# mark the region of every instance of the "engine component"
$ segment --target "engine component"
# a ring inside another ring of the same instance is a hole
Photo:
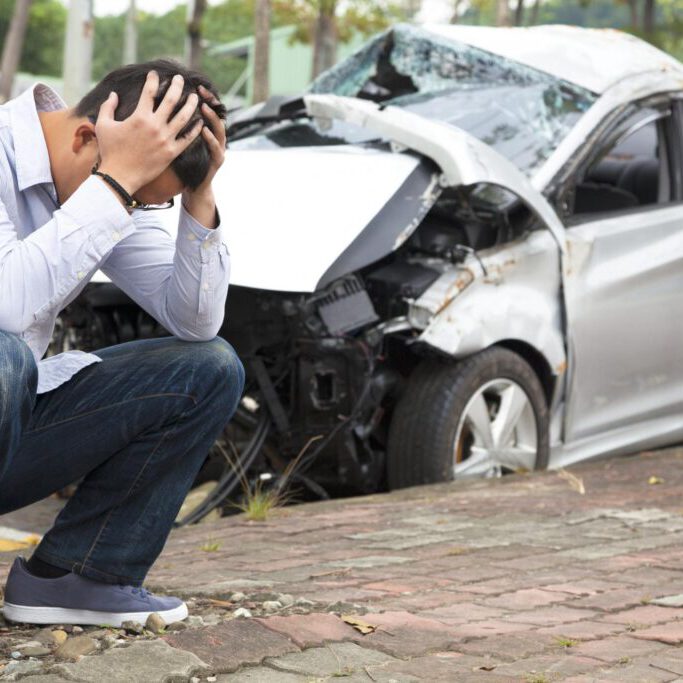
[[[414,299],[420,296],[440,275],[439,271],[422,265],[401,261],[397,261],[380,268],[369,274],[366,278],[368,290],[376,307],[383,319],[397,317],[406,313],[405,299]]]
[[[372,302],[359,279],[354,277],[349,277],[329,287],[329,293],[318,300],[318,312],[329,333],[334,336],[340,336],[375,322],[379,319]]]

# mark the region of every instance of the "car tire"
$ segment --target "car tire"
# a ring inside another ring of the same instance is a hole
[[[502,467],[497,471],[473,473],[489,477],[504,470],[546,469],[549,457],[549,410],[542,386],[534,370],[520,355],[501,347],[491,347],[458,363],[433,360],[424,361],[414,370],[394,411],[390,425],[387,452],[387,480],[390,489],[452,480],[460,476],[455,465],[460,460],[459,468],[485,466],[485,447],[477,446],[478,434],[484,434],[485,429],[473,429],[471,424],[481,424],[482,399],[491,423],[491,435],[509,427],[501,421],[496,429],[494,419],[504,405],[510,420],[525,397],[527,403],[520,411],[520,420],[515,429],[505,458],[525,460],[526,467]],[[470,466],[462,464],[476,455]]]

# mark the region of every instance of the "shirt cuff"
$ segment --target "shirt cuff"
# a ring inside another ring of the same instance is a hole
[[[216,228],[207,228],[195,219],[189,212],[181,202],[179,225],[180,230],[183,226],[192,231],[197,239],[204,240],[210,237],[220,226],[220,217],[217,207],[216,210]]]
[[[135,231],[135,223],[124,207],[116,198],[101,179],[93,175],[88,178],[71,196],[61,207],[60,211],[71,219],[73,231],[80,228],[87,230],[100,254],[105,254],[113,248],[115,244]]]

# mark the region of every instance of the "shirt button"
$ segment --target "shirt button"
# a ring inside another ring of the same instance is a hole
[[[193,241],[197,238],[196,237],[193,233],[188,233],[187,235],[187,239],[191,241]]]
[[[78,271],[77,276],[78,280],[82,280],[84,278],[85,274],[83,271]]]
[[[204,283],[202,286],[202,288],[204,291],[208,291],[209,290],[209,286],[208,283]]]
[[[121,235],[120,232],[116,231],[115,230],[112,234],[112,239],[113,237],[114,241],[118,241],[121,239]]]

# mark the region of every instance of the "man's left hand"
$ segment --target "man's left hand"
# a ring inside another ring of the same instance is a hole
[[[203,128],[201,134],[209,149],[211,156],[210,166],[205,179],[194,191],[190,190],[183,192],[182,200],[186,210],[202,225],[208,228],[216,228],[217,222],[215,199],[212,188],[212,180],[225,159],[226,139],[226,131],[224,123],[206,102],[219,103],[212,93],[203,86],[199,86],[198,93],[204,101],[201,107],[201,112],[208,122]]]

